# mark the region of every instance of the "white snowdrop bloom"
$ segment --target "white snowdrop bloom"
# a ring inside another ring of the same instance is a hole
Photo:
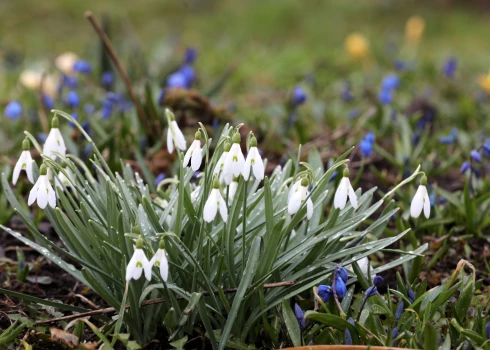
[[[30,144],[29,139],[25,138],[22,144],[22,148],[23,150],[14,168],[12,178],[12,182],[14,186],[17,182],[19,175],[22,170],[25,170],[28,180],[32,183],[34,183],[33,172],[33,161],[29,150],[30,148]]]
[[[220,157],[215,167],[213,172],[213,176],[219,176],[219,179],[220,183],[224,183],[223,175],[224,171],[223,170],[225,162],[226,159],[231,148],[231,143],[227,141],[226,141],[224,145],[223,152]]]
[[[367,277],[368,275],[368,271],[370,270],[372,271],[368,257],[365,257],[358,260],[357,263],[362,273]],[[354,272],[352,265],[345,266],[347,270]],[[376,274],[371,273],[371,278],[373,279],[376,275]]]
[[[288,203],[290,200],[292,195],[298,190],[301,185],[302,178],[300,178],[292,185],[288,193]]]
[[[415,195],[412,200],[410,209],[410,213],[413,218],[418,218],[423,211],[426,218],[430,218],[430,201],[428,193],[426,186],[427,180],[426,176],[424,175],[421,180],[418,188]]]
[[[51,125],[51,129],[45,142],[43,149],[43,154],[49,157],[54,161],[57,157],[57,153],[58,153],[64,156],[66,153],[66,147],[63,138],[59,129],[59,122],[56,116],[52,120]]]
[[[191,192],[190,197],[192,202],[195,203],[199,197],[200,192],[201,188],[201,186],[199,185]]]
[[[237,191],[238,185],[238,180],[237,178],[233,178],[233,179],[230,185],[229,184],[228,200],[228,204],[231,205],[231,202],[232,204],[234,198]]]
[[[184,136],[178,125],[172,112],[168,108],[166,111],[168,123],[169,127],[168,126],[167,139],[167,147],[169,153],[173,153],[175,146],[182,151],[186,151],[186,141]]]
[[[356,195],[350,182],[349,177],[349,170],[346,168],[343,173],[343,177],[341,180],[334,197],[334,207],[342,210],[346,205],[348,198],[351,204],[354,209],[357,209],[358,204]]]
[[[150,265],[159,267],[161,276],[164,281],[167,281],[168,277],[168,272],[169,268],[165,250],[164,251],[164,246],[163,241],[160,241],[159,246],[159,248],[153,257],[150,261]]]
[[[31,190],[28,199],[28,205],[32,205],[36,200],[39,207],[44,209],[48,203],[52,208],[56,208],[56,197],[55,192],[50,183],[47,173],[47,168],[43,163],[40,168],[40,175],[35,184]]]
[[[232,181],[233,176],[238,177],[244,172],[245,160],[241,150],[240,143],[241,139],[240,135],[237,131],[232,138],[232,145],[228,153],[223,166],[223,177],[224,181],[228,186]]]
[[[130,281],[132,279],[136,280],[140,278],[144,270],[145,277],[149,282],[151,279],[151,270],[152,266],[148,260],[142,248],[144,244],[143,240],[140,236],[136,241],[136,247],[134,251],[133,255],[128,264],[126,270],[126,281]]]
[[[73,188],[73,183],[75,179],[75,175],[74,174],[69,167],[66,166],[63,168],[67,175],[66,174],[60,171],[57,176],[55,180],[55,186],[61,189],[66,188],[70,187]]]
[[[265,171],[263,162],[260,154],[257,148],[257,141],[255,137],[252,137],[250,143],[250,147],[245,163],[243,172],[243,176],[246,181],[249,179],[250,171],[251,167],[253,172],[254,177],[258,180],[263,180],[264,176],[264,171]]]
[[[206,222],[212,222],[216,216],[218,209],[223,220],[225,222],[227,221],[228,213],[227,207],[225,202],[220,192],[219,187],[219,182],[216,177],[213,182],[213,187],[207,200],[204,207],[203,213],[203,217]]]
[[[201,134],[200,130],[198,130],[195,135],[195,139],[187,151],[184,157],[183,164],[184,167],[188,166],[189,161],[191,161],[191,167],[193,171],[197,171],[200,168],[202,160],[202,150],[200,142]]]
[[[299,186],[297,186],[295,191],[290,197],[288,204],[288,215],[292,215],[298,212],[302,205],[306,199],[307,217],[308,221],[312,217],[313,213],[313,204],[311,198],[305,199],[309,196],[308,185],[308,179],[304,177],[301,181]]]
[[[75,53],[71,52],[67,52],[58,56],[55,60],[55,64],[58,69],[63,73],[67,75],[72,75],[75,73],[74,68],[75,63],[78,59],[78,57]]]

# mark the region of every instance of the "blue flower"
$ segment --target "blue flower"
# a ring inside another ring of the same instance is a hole
[[[446,62],[444,65],[443,69],[445,76],[449,78],[453,78],[456,72],[457,68],[457,61],[455,57],[450,57]]]
[[[102,119],[107,119],[112,115],[113,109],[113,103],[109,98],[105,98],[102,103],[101,114]]]
[[[41,132],[36,135],[39,142],[41,143],[45,143],[45,142],[47,138],[47,137],[46,133]]]
[[[114,73],[110,71],[107,71],[103,73],[101,77],[101,84],[102,86],[107,88],[111,86],[113,84],[114,80]]]
[[[398,327],[396,327],[392,330],[391,334],[391,338],[393,339],[397,337],[399,331]]]
[[[307,100],[307,96],[303,89],[299,86],[296,86],[293,91],[292,98],[292,102],[293,106],[298,106],[302,104]]]
[[[382,90],[393,90],[398,88],[399,86],[400,81],[398,76],[395,74],[389,74],[383,78],[381,85],[382,86]]]
[[[361,154],[364,157],[368,157],[372,154],[373,150],[373,144],[370,142],[364,139],[360,142],[359,146]]]
[[[4,110],[4,116],[8,118],[14,120],[18,119],[22,114],[23,108],[22,110],[22,105],[17,101],[10,101],[6,106]]]
[[[322,300],[325,304],[331,298],[332,294],[332,289],[330,286],[324,285],[320,285],[318,288],[318,295]]]
[[[78,94],[74,91],[70,91],[67,95],[66,101],[65,101],[67,106],[72,108],[76,108],[79,106],[80,102]]]
[[[164,173],[160,173],[155,179],[155,185],[158,186],[158,184],[166,178],[166,175]]]
[[[184,57],[184,64],[193,64],[197,58],[197,51],[195,48],[191,47],[189,47],[188,49],[187,47]]]
[[[187,79],[184,73],[180,71],[170,74],[167,78],[167,87],[172,88],[186,88],[187,86]]]
[[[445,144],[450,144],[456,142],[457,138],[458,130],[457,128],[453,128],[450,135],[443,136],[439,138],[439,142]]]
[[[407,295],[410,302],[413,303],[415,300],[415,295],[412,289],[407,285],[406,287],[407,291]]]
[[[72,76],[64,75],[62,79],[62,84],[72,89],[77,87],[78,85],[78,79],[74,76]]]
[[[42,96],[42,100],[43,104],[46,109],[50,110],[54,108],[55,108],[55,103],[54,99],[50,96],[46,94],[43,94]]]
[[[77,122],[79,119],[78,113],[71,113],[71,115]],[[73,122],[69,121],[68,123],[71,128],[75,129],[76,127],[76,126]]]
[[[345,84],[345,85],[342,90],[342,95],[341,93],[342,98],[345,102],[349,102],[353,100],[354,99],[354,95],[353,95],[351,90],[349,84]]]
[[[80,73],[89,74],[92,72],[92,66],[88,61],[84,60],[80,60],[76,61],[73,67],[73,70]]]
[[[351,333],[350,332],[348,328],[346,328],[344,332],[344,339],[345,345],[351,345],[353,344],[352,339]]]
[[[195,72],[194,68],[190,65],[185,65],[180,68],[180,73],[184,75],[186,80],[186,88],[190,88],[192,84],[195,80],[196,75]]]
[[[83,121],[81,125],[84,131],[89,135],[91,135],[91,133],[90,122],[88,120],[84,120],[86,121]]]
[[[378,97],[378,101],[382,104],[386,105],[391,103],[393,98],[393,94],[392,90],[383,89],[379,91]]]
[[[338,271],[337,272],[337,276],[341,278],[345,284],[346,283],[347,283],[349,277],[348,274],[347,270],[343,267],[339,267]]]
[[[335,282],[335,292],[336,290],[337,297],[341,298],[345,296],[347,292],[347,288],[346,285],[342,279],[338,275]]]
[[[85,104],[84,107],[84,112],[88,115],[92,115],[95,111],[95,106],[92,104]]]
[[[399,320],[400,319],[402,314],[404,310],[404,302],[402,301],[400,301],[397,307],[396,316],[396,320]]]
[[[82,153],[82,157],[86,159],[89,158],[89,157],[93,150],[93,148],[92,144],[88,143],[84,149]]]
[[[383,283],[384,279],[384,278],[378,275],[373,278],[373,284],[376,286],[378,286]]]
[[[485,331],[487,339],[490,339],[490,322],[487,322],[485,327]]]
[[[376,139],[376,137],[374,133],[373,132],[369,132],[365,135],[364,139],[371,143],[374,143]]]
[[[401,71],[405,70],[406,66],[406,62],[402,60],[398,59],[394,61],[394,68],[399,71]]]
[[[359,110],[357,109],[351,109],[348,113],[348,115],[349,119],[353,119],[357,117],[359,114]]]
[[[481,163],[482,161],[482,159],[480,153],[476,150],[472,150],[470,153],[470,155],[474,161],[475,160],[477,163]]]
[[[378,294],[377,288],[374,284],[373,286],[371,286],[367,289],[365,293],[365,297],[366,299],[374,295]]]
[[[304,317],[305,313],[297,303],[295,303],[294,308],[295,315],[301,328],[304,328],[306,323],[306,319]]]

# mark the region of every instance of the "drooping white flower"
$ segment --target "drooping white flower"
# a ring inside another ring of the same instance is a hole
[[[73,188],[73,183],[75,179],[75,176],[71,169],[67,166],[62,167],[66,173],[66,174],[60,171],[57,176],[55,180],[55,186],[61,189],[70,187]]]
[[[173,153],[175,147],[179,148],[180,150],[185,151],[186,149],[186,141],[184,136],[178,125],[172,112],[168,108],[166,111],[168,123],[169,127],[168,126],[167,139],[167,147],[169,153]]]
[[[251,137],[250,146],[245,163],[243,172],[243,176],[246,181],[249,179],[250,172],[250,168],[252,168],[253,174],[256,179],[260,181],[264,179],[264,165],[260,154],[257,148],[257,141],[255,137]]]
[[[144,244],[143,240],[140,236],[136,241],[136,246],[133,255],[128,264],[126,270],[126,281],[130,281],[132,279],[136,280],[140,278],[144,270],[145,277],[149,282],[151,279],[151,270],[152,266],[148,260],[143,250],[143,246]]]
[[[219,176],[219,180],[221,184],[222,183],[224,182],[223,175],[224,171],[223,170],[225,162],[226,159],[231,148],[231,143],[227,140],[224,145],[223,152],[220,157],[213,171],[213,176]]]
[[[238,186],[238,179],[234,177],[230,185],[229,184],[228,200],[228,204],[231,205],[235,196]]]
[[[32,205],[36,200],[39,207],[44,209],[48,203],[52,208],[56,208],[56,197],[55,192],[50,183],[49,178],[47,174],[47,168],[43,163],[40,168],[40,175],[35,184],[31,190],[28,199],[28,205]]]
[[[423,211],[426,218],[430,218],[430,201],[427,190],[426,186],[427,180],[426,176],[424,175],[421,180],[420,184],[412,201],[410,209],[410,213],[413,218],[418,218]]]
[[[150,265],[159,267],[161,276],[164,281],[167,281],[168,277],[168,272],[169,268],[165,250],[164,251],[164,246],[163,241],[160,241],[159,246],[159,248],[153,257],[150,261]]]
[[[30,144],[29,139],[25,138],[22,144],[22,148],[23,150],[14,168],[12,178],[12,183],[15,185],[17,182],[19,175],[22,170],[25,170],[28,180],[32,183],[34,183],[33,172],[33,161],[29,150],[30,148]]]
[[[218,209],[223,220],[225,222],[227,221],[228,213],[227,207],[225,202],[220,192],[219,187],[219,182],[216,177],[213,182],[213,187],[207,200],[204,207],[203,213],[203,217],[206,222],[212,222],[216,216]]]
[[[305,176],[301,181],[293,193],[289,196],[288,207],[288,214],[291,215],[297,213],[306,200],[307,216],[308,221],[312,217],[313,213],[313,204],[311,198],[308,198],[309,194],[308,187],[308,180]]]
[[[197,171],[200,168],[202,160],[202,150],[200,142],[201,134],[200,130],[198,130],[195,135],[195,139],[187,151],[184,157],[183,164],[185,168],[188,164],[190,159],[191,161],[191,167],[193,171]]]
[[[357,197],[350,182],[349,177],[349,170],[346,168],[343,173],[343,177],[341,180],[334,197],[334,207],[343,210],[347,202],[347,199],[349,199],[351,204],[354,209],[357,209],[358,202],[357,201]]]
[[[237,131],[232,138],[232,144],[231,148],[226,157],[223,167],[223,177],[224,181],[228,186],[232,181],[233,176],[238,177],[244,172],[245,161],[240,145],[241,138],[239,133]]]
[[[369,257],[364,257],[356,261],[362,273],[367,277],[368,275],[368,271],[372,270],[370,262],[368,258]],[[352,265],[345,266],[347,270],[354,272]],[[373,279],[376,275],[376,274],[371,273],[371,278]]]
[[[51,129],[45,142],[43,149],[43,154],[44,154],[54,160],[57,158],[58,153],[64,156],[66,153],[66,147],[63,138],[59,129],[59,122],[56,116],[52,120],[51,125]]]

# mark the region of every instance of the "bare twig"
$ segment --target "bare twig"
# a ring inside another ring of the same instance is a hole
[[[118,311],[113,307],[112,307],[70,315],[65,316],[48,320],[44,320],[38,321],[34,324],[42,324],[73,319],[76,318],[81,318],[85,317],[105,314],[109,314]],[[295,284],[295,281],[285,281],[283,282],[271,283],[262,285],[264,289],[269,289],[274,288],[291,286]],[[156,299],[147,300],[142,303],[141,306],[145,306],[157,304],[167,301],[163,298],[154,298]],[[232,294],[237,292],[238,288],[230,288],[222,290],[224,294]],[[220,292],[216,290],[211,292],[206,291],[200,293],[204,296],[208,296],[212,294],[216,295]],[[176,299],[184,299],[181,297],[176,295]],[[130,308],[130,304],[126,304],[126,309]]]
[[[129,94],[137,110],[138,115],[141,121],[144,125],[148,132],[154,137],[156,136],[154,127],[147,121],[146,115],[139,100],[136,95],[126,72],[115,52],[109,39],[102,28],[95,19],[91,11],[87,11],[85,15],[104,44],[106,49],[114,64],[119,74],[123,80],[125,84]]]

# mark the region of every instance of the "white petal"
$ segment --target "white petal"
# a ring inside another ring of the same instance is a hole
[[[48,202],[51,207],[54,208],[56,207],[56,195],[54,190],[48,180],[45,181],[47,182],[46,186],[48,190],[47,197]]]
[[[29,151],[25,151],[29,154],[28,155],[26,162],[26,172],[28,179],[31,183],[34,183],[33,170],[33,161]]]
[[[225,160],[228,154],[228,152],[223,152],[220,157],[217,163],[216,164],[215,169],[214,167],[213,175],[216,175],[220,173],[221,172],[224,165]]]
[[[160,262],[160,272],[162,279],[166,282],[168,278],[168,269],[169,271],[168,261],[165,252],[163,252]]]
[[[43,178],[43,175],[41,175],[31,190],[28,199],[28,205],[32,205],[36,200],[37,199],[38,189],[41,182],[45,180],[41,179]]]
[[[419,217],[422,211],[423,205],[423,200],[426,189],[424,193],[425,186],[421,186],[420,184],[413,199],[411,203],[410,212],[412,217],[415,218]]]
[[[228,204],[232,205],[230,204],[232,203],[236,193],[238,186],[238,182],[234,181],[232,181],[232,182],[229,186],[228,200]]]
[[[151,268],[152,270],[152,266],[147,259],[145,255],[144,257],[143,264],[144,275],[145,273],[145,278],[149,281],[151,281],[152,273]]]
[[[288,204],[288,214],[291,215],[297,213],[302,203],[301,204],[301,200],[302,194],[300,190],[297,190],[292,196]]]
[[[12,178],[12,182],[14,186],[17,183],[20,172],[23,168],[23,165],[25,161],[23,158],[23,153],[22,153],[17,162],[14,168]]]
[[[308,220],[311,219],[311,218],[313,214],[313,204],[311,200],[311,198],[310,197],[307,201],[306,206],[307,204],[307,218]]]
[[[212,222],[214,219],[217,213],[218,207],[218,201],[219,201],[216,195],[216,191],[219,191],[219,189],[212,189],[208,199],[205,204],[203,212],[203,217],[206,222]]]
[[[345,206],[347,201],[348,191],[348,189],[346,185],[346,180],[349,180],[345,177],[343,177],[340,182],[334,197],[334,207],[342,210]]]
[[[254,163],[252,166],[253,172],[256,179],[260,181],[263,180],[264,176],[265,169],[264,168],[264,164],[261,157],[258,151],[254,159]]]
[[[228,212],[226,204],[223,198],[219,192],[218,193],[218,197],[219,205],[218,203],[220,214],[222,218],[225,223],[227,222]]]
[[[49,181],[46,176],[41,180],[43,180],[39,185],[37,193],[37,203],[40,208],[44,209],[46,206],[48,202],[48,190],[46,186],[46,182]]]
[[[191,163],[191,167],[193,171],[197,171],[200,168],[202,160],[202,150],[200,147],[200,145],[198,145],[194,151],[192,155]]]
[[[131,280],[134,274],[136,267],[136,261],[134,253],[128,264],[126,268],[126,281],[127,281]]]
[[[248,181],[250,174],[252,158],[252,149],[253,149],[252,147],[249,151],[249,152],[245,161],[243,171],[242,173],[245,180]]]
[[[229,185],[231,183],[233,175],[233,168],[232,170],[233,164],[233,154],[229,151],[224,162],[223,167],[223,181],[227,184]]]
[[[186,150],[186,142],[185,138],[176,121],[175,120],[171,122],[171,126],[175,143],[178,148],[183,151]]]
[[[63,156],[66,155],[66,147],[64,141],[64,140],[60,131],[59,128],[54,128],[54,132],[56,139],[56,143],[57,151],[63,155]]]
[[[193,143],[190,148],[186,151],[185,156],[184,154],[183,165],[185,167],[187,167],[188,164],[191,158],[191,157],[193,150]]]
[[[132,278],[135,280],[137,280],[141,277],[143,270],[143,268],[141,267],[135,266],[132,274]]]
[[[292,185],[292,186],[289,191],[288,196],[288,201],[290,200],[292,195],[297,191],[300,185],[301,181],[301,179],[297,181]]]
[[[172,135],[171,129],[169,126],[167,133],[167,149],[170,154],[173,153],[174,149],[174,147]]]
[[[431,210],[430,200],[428,195],[427,190],[425,190],[425,194],[423,198],[424,200],[424,216],[428,219],[430,216],[430,208]]]
[[[351,204],[354,209],[357,209],[358,205],[357,197],[352,186],[347,177],[348,187],[348,196]]]

